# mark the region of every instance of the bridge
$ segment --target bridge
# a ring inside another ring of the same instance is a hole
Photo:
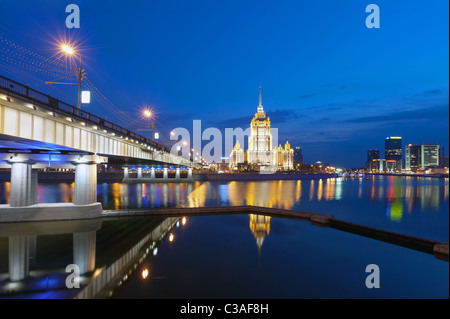
[[[9,205],[0,205],[0,221],[35,220],[37,214],[23,209],[32,207],[34,211],[39,210],[40,219],[69,219],[77,214],[82,218],[96,217],[101,211],[100,203],[97,203],[97,165],[107,163],[122,166],[124,171],[124,182],[192,182],[192,169],[199,165],[171,150],[167,147],[104,119],[17,82],[0,75],[0,168],[11,169],[11,189]],[[37,203],[37,168],[75,168],[74,205],[42,205]],[[162,177],[157,177],[155,165],[163,170]],[[132,170],[137,171],[137,178],[131,178],[129,174]],[[169,170],[175,172],[175,178],[169,178]],[[149,176],[143,176],[143,171],[150,171]],[[22,208],[18,212],[16,208]]]

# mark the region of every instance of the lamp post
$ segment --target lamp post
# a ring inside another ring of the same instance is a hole
[[[82,68],[82,57],[80,53],[79,56],[79,68],[77,68],[76,73],[77,79],[77,83],[73,83],[51,82],[44,82],[47,84],[53,84],[74,85],[78,85],[78,97],[77,108],[80,109],[81,107],[81,87],[82,79],[85,78],[85,73],[83,69]],[[69,45],[65,44],[61,45],[61,51],[65,54],[71,56],[75,55],[75,51],[74,48]]]
[[[143,113],[146,118],[148,119],[152,118],[152,114],[151,111],[147,110],[146,109]],[[153,116],[152,127],[152,141],[154,141],[155,133],[154,135],[155,127],[155,123],[154,118]]]

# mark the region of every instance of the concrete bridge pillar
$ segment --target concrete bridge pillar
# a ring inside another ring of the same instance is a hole
[[[163,170],[163,180],[167,180],[168,178],[168,168],[164,167]]]
[[[8,238],[9,242],[9,275],[11,281],[19,281],[25,279],[29,274],[29,257],[30,247],[29,236],[11,236]]]
[[[124,179],[129,179],[129,168],[127,167],[122,168],[124,169]]]
[[[138,167],[137,172],[137,177],[138,179],[142,179],[142,167]]]
[[[192,168],[188,168],[188,173],[187,177],[188,179],[192,179]]]
[[[85,205],[92,204],[97,202],[97,167],[96,163],[76,163],[75,179],[74,200],[74,205]]]
[[[150,178],[153,179],[157,178],[155,176],[155,168],[153,167],[151,167],[151,174]]]
[[[180,179],[180,168],[178,168],[180,167],[176,168],[175,179]]]
[[[87,232],[73,233],[73,258],[74,262],[79,268],[80,274],[84,274],[91,271],[95,270],[96,241],[96,231],[91,231]]]
[[[26,162],[12,162],[11,165],[11,179],[10,202],[10,207],[20,207],[29,206],[33,205],[37,203],[37,171],[32,169],[32,163]]]

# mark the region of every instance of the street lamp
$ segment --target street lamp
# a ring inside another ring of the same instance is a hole
[[[152,125],[152,141],[154,141],[155,135],[155,124],[154,117],[152,117],[152,114],[150,110],[144,110],[143,115],[144,113],[144,116],[148,119],[153,118]]]
[[[79,67],[77,71],[76,69],[77,83],[72,83],[50,82],[44,82],[47,84],[55,84],[74,85],[78,85],[78,97],[77,108],[80,109],[81,107],[81,83],[83,78],[85,78],[85,73],[83,69],[82,70],[82,65],[81,54],[79,54],[79,60],[80,58]],[[75,51],[73,47],[67,44],[62,44],[60,48],[63,53],[67,55],[71,56],[75,55]]]

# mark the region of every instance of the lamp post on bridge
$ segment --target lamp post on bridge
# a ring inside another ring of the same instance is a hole
[[[85,73],[83,68],[82,70],[82,57],[80,53],[78,53],[79,57],[79,68],[77,68],[76,73],[77,79],[77,83],[73,83],[51,82],[44,82],[47,84],[52,84],[73,85],[78,85],[78,97],[77,108],[80,109],[81,107],[81,85],[82,81],[85,77]],[[71,56],[75,55],[75,51],[74,48],[69,45],[65,44],[61,45],[61,51],[65,54]]]
[[[149,110],[145,110],[143,113],[145,117],[149,120],[151,117],[152,119],[152,141],[154,141],[155,137],[155,121],[153,115],[152,117],[152,112]]]

